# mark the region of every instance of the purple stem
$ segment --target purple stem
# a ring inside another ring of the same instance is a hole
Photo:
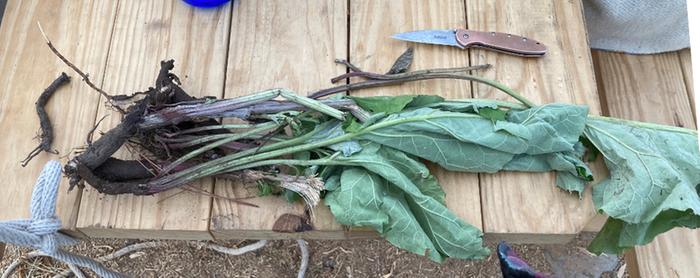
[[[143,122],[139,124],[139,128],[143,130],[147,130],[166,126],[176,124],[199,117],[211,118],[230,117],[245,119],[249,118],[254,115],[279,113],[285,111],[305,111],[309,108],[293,102],[270,100],[257,103],[245,102],[241,103],[232,99],[228,100],[221,100],[213,102],[183,105],[165,108],[145,116]],[[323,103],[334,108],[347,111],[358,108],[355,102],[349,99],[330,100],[320,100]]]

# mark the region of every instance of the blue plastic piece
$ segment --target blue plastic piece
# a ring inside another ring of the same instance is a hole
[[[211,8],[219,6],[224,4],[230,1],[231,0],[182,0],[185,2],[193,6],[203,8]]]

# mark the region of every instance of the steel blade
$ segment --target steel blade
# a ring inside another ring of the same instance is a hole
[[[421,31],[415,31],[396,34],[392,36],[392,38],[400,40],[422,43],[434,44],[443,45],[453,46],[462,48],[462,46],[458,43],[456,39],[454,30],[423,30]]]

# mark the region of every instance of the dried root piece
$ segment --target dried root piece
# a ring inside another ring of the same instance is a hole
[[[35,104],[36,110],[40,121],[41,133],[40,138],[41,142],[35,149],[31,151],[25,159],[20,162],[23,168],[37,155],[43,151],[54,154],[58,154],[58,151],[50,149],[53,139],[53,129],[48,115],[45,109],[45,106],[51,97],[62,85],[66,84],[70,81],[70,77],[66,73],[61,73],[43,92],[39,97]]]
[[[63,62],[72,69],[79,75],[82,77],[84,82],[89,86],[96,91],[101,95],[111,102],[113,98],[107,93],[103,90],[95,85],[89,78],[89,76],[82,71],[76,66],[72,63],[59,52],[52,43],[44,31],[40,23],[38,21],[37,25],[45,41],[52,52]]]

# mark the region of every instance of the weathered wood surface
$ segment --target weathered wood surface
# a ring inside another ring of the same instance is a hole
[[[4,180],[0,190],[0,220],[27,218],[32,191],[37,177],[46,162],[51,159],[59,159],[59,155],[40,154],[23,169],[19,162],[38,144],[39,122],[34,107],[34,103],[43,90],[63,71],[73,75],[54,55],[46,45],[37,26],[37,21],[41,21],[46,32],[52,39],[54,44],[67,57],[91,75],[96,84],[100,85],[103,78],[103,71],[109,47],[110,36],[117,8],[116,3],[105,1],[53,1],[49,4],[44,1],[8,1],[0,28],[0,128],[4,135],[0,137],[0,152],[3,158],[0,162],[0,176]],[[63,156],[70,154],[74,147],[85,144],[85,137],[91,128],[94,121],[99,96],[77,78],[73,78],[70,84],[58,90],[47,104],[47,110],[55,131],[53,146]],[[81,192],[77,190],[67,193],[67,180],[62,180],[57,205],[58,216],[66,230],[73,230],[78,216],[78,208]]]
[[[292,1],[278,0],[274,1],[234,1],[233,8],[228,60],[225,97],[230,98],[272,88],[287,88],[302,94],[314,90],[331,86],[329,78],[345,72],[344,68],[335,65],[333,59],[347,57],[347,1],[341,0],[312,1],[304,4]],[[323,203],[316,207],[312,224],[315,230],[303,233],[277,233],[272,231],[273,225],[284,214],[304,215],[304,206],[300,203],[290,204],[278,196],[267,196],[244,200],[260,207],[256,208],[223,199],[214,199],[213,203],[210,229],[216,239],[235,238],[279,238],[302,237],[332,239],[346,238],[344,228],[335,221],[327,207]],[[257,191],[255,185],[245,185],[237,182],[216,180],[215,194],[232,198],[256,197]]]
[[[471,51],[471,64],[494,64],[494,69],[478,74],[496,80],[507,85],[536,103],[564,102],[589,105],[591,114],[600,114],[600,108],[583,20],[581,1],[510,1],[500,0],[496,1],[467,1],[467,24],[470,29],[511,33],[535,39],[547,46],[549,52],[541,59],[526,59],[478,49]],[[586,224],[595,216],[590,194],[586,193],[583,201],[555,187],[554,173],[511,173],[480,174],[481,197],[484,232],[513,241],[544,242],[566,242],[581,231]],[[506,95],[482,84],[474,85],[474,97],[508,99]]]
[[[214,9],[196,9],[181,1],[120,1],[105,72],[104,90],[114,95],[142,91],[153,85],[162,59],[175,59],[175,73],[179,75],[186,91],[195,96],[223,96],[231,8],[230,4]],[[100,194],[90,187],[86,187],[82,199],[77,228],[90,237],[162,238],[185,239],[208,239],[212,236],[208,232],[211,201],[210,196],[178,189],[150,196],[133,196],[129,195],[109,196]],[[120,122],[120,114],[101,105],[98,117],[109,115],[97,130],[107,130]],[[204,180],[190,186],[211,193],[214,185],[211,180]],[[121,155],[135,156],[137,154],[121,150]]]
[[[697,116],[697,111],[695,106],[696,102],[694,98],[693,89],[693,77],[692,72],[691,53],[690,49],[687,49],[679,51],[679,56],[682,72],[683,70],[683,78],[688,92],[690,104],[694,115]]]
[[[691,69],[689,51],[685,51],[652,55],[630,55],[597,51],[593,52],[598,83],[610,116],[679,126],[696,129],[691,106],[692,87],[688,84]],[[700,271],[697,259],[700,255],[700,230],[691,230],[683,228],[678,228],[659,236],[650,244],[635,248],[628,256],[630,263],[630,274],[634,277],[696,277]]]

